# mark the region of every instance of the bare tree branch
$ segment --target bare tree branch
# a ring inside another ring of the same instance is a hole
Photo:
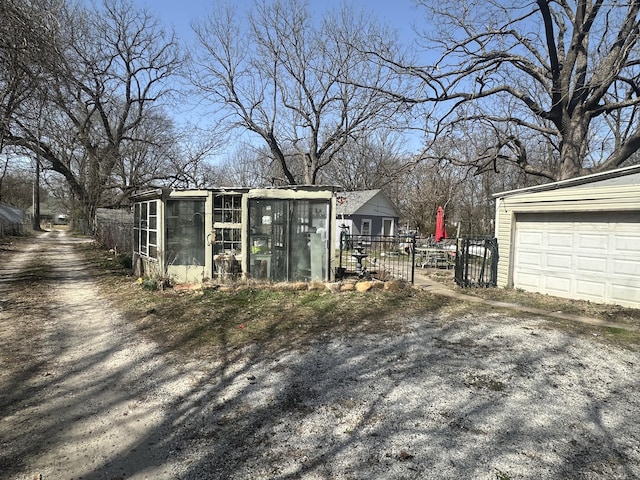
[[[166,80],[175,74],[182,61],[173,36],[166,34],[149,14],[142,10],[137,10],[125,0],[105,0],[102,7],[91,10],[71,5],[59,0],[44,22],[38,15],[20,17],[30,29],[37,32],[33,46],[23,49],[15,45],[0,44],[0,53],[20,55],[28,75],[35,83],[30,99],[3,124],[3,132],[8,143],[28,149],[43,158],[50,169],[63,175],[90,223],[98,206],[121,203],[134,186],[144,175],[140,175],[140,154],[150,150],[136,150],[135,145],[149,145],[157,142],[149,138],[148,124],[162,115],[157,109],[168,90]],[[26,12],[31,3],[23,0],[8,0]],[[40,116],[34,107],[39,103],[45,105]],[[157,139],[169,131],[168,127],[157,131]],[[146,158],[150,170],[156,169],[152,158]],[[53,3],[55,0],[37,0],[42,3]]]
[[[427,98],[415,94],[413,101],[434,101],[440,103],[438,121],[432,125],[432,132],[455,131],[471,121],[493,126],[486,134],[495,136],[495,156],[465,160],[482,169],[488,163],[509,161],[532,174],[555,180],[614,168],[630,161],[640,142],[640,123],[636,113],[640,105],[640,1],[564,0],[560,1],[538,0],[533,4],[518,5],[496,0],[479,3],[475,0],[460,2],[419,2],[434,20],[435,30],[424,34],[427,44],[441,53],[436,69],[426,69],[391,61],[390,65],[425,82],[434,93]],[[545,141],[558,158],[559,162],[527,155],[527,162],[522,162],[522,152],[530,148],[538,141]],[[507,139],[513,149],[505,149]]]
[[[218,10],[216,14],[195,28],[200,41],[199,60],[192,81],[211,100],[212,106],[231,113],[232,128],[254,132],[268,147],[271,155],[278,163],[287,183],[317,183],[320,172],[330,164],[347,143],[391,122],[401,122],[402,102],[381,92],[397,90],[401,76],[392,69],[372,62],[361,52],[367,44],[383,49],[393,48],[393,39],[389,40],[375,24],[362,13],[346,7],[325,16],[319,25],[313,22],[304,2],[297,0],[258,3],[249,17],[249,27],[247,31],[241,29],[234,13],[228,9]]]

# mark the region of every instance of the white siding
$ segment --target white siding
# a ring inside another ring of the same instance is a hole
[[[640,185],[636,184],[633,176],[629,176],[629,185],[621,181],[612,186],[609,180],[602,186],[595,182],[591,184],[552,189],[535,192],[512,192],[496,199],[496,236],[499,244],[498,285],[502,287],[514,287],[515,258],[518,249],[515,244],[518,222],[523,219],[523,215],[538,213],[549,214],[553,213],[602,215],[609,216],[614,212],[623,212],[626,216],[625,223],[640,224]],[[633,256],[638,254],[638,239],[634,231],[629,232],[614,225],[615,232],[608,239],[606,249],[615,249],[618,257],[610,261],[607,267],[622,275],[626,272],[637,272],[637,260],[633,260]],[[603,238],[596,232],[582,232],[578,239],[569,239],[564,231],[558,231],[544,240],[550,246],[557,249],[570,242],[576,242],[574,247],[586,251],[602,249]],[[625,302],[625,298],[633,297],[637,281],[624,284],[611,285],[610,297],[614,303]],[[576,268],[586,271],[599,267],[604,269],[601,256],[585,255],[571,264],[571,268]],[[551,251],[544,258],[554,268],[566,267],[567,258]],[[595,292],[600,288],[587,278],[575,281],[576,288],[583,292]],[[549,280],[549,286],[558,291],[568,288],[566,279],[560,277],[556,280]],[[535,232],[524,232],[520,229],[521,235],[526,233],[530,238],[521,238],[522,242],[534,243],[543,241],[542,237],[535,238]],[[535,249],[517,261],[536,264]],[[529,272],[529,282],[533,285],[542,282],[537,272]],[[521,276],[518,282],[523,283],[525,277]],[[518,274],[527,275],[522,268]],[[583,217],[580,221],[589,221]]]
[[[397,210],[381,191],[379,192],[364,205],[355,212],[354,213],[360,216],[369,217],[394,217],[398,216]]]

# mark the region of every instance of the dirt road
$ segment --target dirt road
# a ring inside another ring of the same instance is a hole
[[[39,236],[35,242],[20,244],[15,252],[5,252],[0,259],[0,348],[3,366],[0,375],[0,439],[0,478],[56,479],[69,478],[128,478],[134,473],[141,478],[169,478],[165,452],[159,457],[156,445],[163,442],[163,420],[172,400],[179,396],[185,381],[154,350],[154,346],[133,334],[114,309],[101,298],[73,247],[79,240],[55,230]]]
[[[590,334],[580,336],[553,328],[543,317],[514,318],[502,311],[452,316],[444,312],[416,317],[402,317],[391,330],[373,334],[322,335],[302,351],[263,352],[258,346],[226,351],[215,365],[170,361],[121,319],[116,307],[103,300],[74,249],[81,240],[53,231],[0,254],[0,479],[99,479],[439,479],[443,478],[504,479],[640,479],[640,352],[596,342]]]

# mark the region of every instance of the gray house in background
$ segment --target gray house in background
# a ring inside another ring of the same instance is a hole
[[[377,235],[392,236],[396,234],[399,222],[400,213],[398,209],[381,189],[370,190],[336,193],[337,208],[336,207],[337,239],[339,243],[339,233],[345,230],[352,235]]]

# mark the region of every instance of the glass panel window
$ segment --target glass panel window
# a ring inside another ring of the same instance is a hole
[[[329,201],[263,199],[251,199],[249,205],[249,243],[251,250],[249,254],[250,275],[254,278],[262,278],[277,281],[295,281],[326,280],[328,269],[328,251]]]
[[[157,244],[158,240],[157,229],[157,224],[158,200],[150,200],[152,201],[139,202],[134,205],[134,253],[148,258],[157,259]]]
[[[226,195],[218,195],[214,197],[214,208],[213,212],[214,218],[214,223],[241,223],[241,203],[242,195]]]
[[[241,228],[219,228],[215,230],[214,254],[224,254],[224,253],[237,255],[241,250]]]
[[[204,220],[205,214],[205,200],[168,200],[166,211],[166,229],[167,263],[171,265],[205,265],[205,224]]]
[[[242,253],[241,225],[242,219],[242,195],[238,194],[221,194],[214,196],[213,203],[213,257],[214,272],[218,275],[231,275],[235,276],[241,272],[240,262]]]

